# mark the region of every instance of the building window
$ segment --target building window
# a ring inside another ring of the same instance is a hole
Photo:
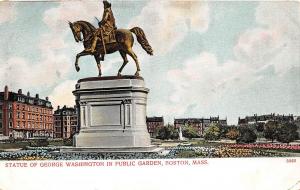
[[[20,112],[17,112],[17,117],[19,120],[20,116]]]
[[[28,123],[28,127],[29,129],[31,125],[29,121]]]
[[[20,126],[20,122],[18,120],[17,124],[17,128],[21,127]]]
[[[22,122],[22,127],[25,128],[25,122]]]
[[[25,108],[25,105],[23,105],[22,109],[24,112]]]
[[[0,113],[0,119],[2,119],[2,113]]]
[[[10,102],[8,105],[8,109],[12,110],[10,109],[12,109],[12,104]]]
[[[19,105],[18,103],[16,107],[17,109],[18,111],[19,109]]]
[[[0,130],[2,127],[2,122],[0,122]]]
[[[13,126],[13,124],[10,120],[9,124],[9,128],[12,128]]]
[[[25,114],[26,113],[22,112],[22,119],[25,119]]]
[[[12,112],[9,112],[9,118],[12,118]]]

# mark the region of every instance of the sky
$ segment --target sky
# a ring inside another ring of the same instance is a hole
[[[300,3],[294,2],[204,1],[111,1],[114,14],[118,28],[125,28],[129,29],[135,26],[142,27],[154,52],[154,56],[149,56],[136,41],[133,48],[137,55],[141,64],[141,75],[145,79],[146,87],[150,89],[147,111],[147,116],[164,116],[166,122],[172,123],[174,118],[219,116],[221,118],[227,118],[229,124],[236,124],[239,117],[256,114],[289,114],[300,115]],[[95,16],[101,19],[103,8],[101,1],[69,1],[57,2],[0,2],[0,89],[7,85],[12,92],[22,88],[24,93],[30,91],[32,95],[39,93],[41,97],[49,97],[54,107],[61,105],[73,106],[75,102],[72,92],[78,79],[97,76],[98,72],[94,59],[90,56],[83,57],[79,60],[80,72],[76,72],[74,67],[75,55],[84,49],[81,43],[76,43],[67,22],[70,21],[85,20],[97,26]],[[103,76],[116,75],[118,69],[122,64],[122,59],[119,53],[106,55],[102,68]],[[135,73],[135,64],[131,58],[122,73],[130,75]]]

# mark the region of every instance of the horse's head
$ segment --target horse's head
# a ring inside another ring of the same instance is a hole
[[[76,42],[82,41],[81,34],[81,26],[76,22],[73,23],[69,22],[69,25],[72,31],[74,38]]]

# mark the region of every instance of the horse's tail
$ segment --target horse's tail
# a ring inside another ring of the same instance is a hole
[[[142,47],[148,54],[153,55],[153,51],[152,48],[149,43],[144,32],[141,28],[137,27],[135,27],[129,30],[136,35],[137,39],[137,40],[141,45]]]

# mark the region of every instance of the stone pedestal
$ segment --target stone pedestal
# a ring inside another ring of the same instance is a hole
[[[76,98],[76,102],[79,109],[79,113],[80,133],[74,136],[74,146],[81,150],[85,149],[98,150],[126,150],[130,151],[135,149],[144,150],[151,148],[150,138],[146,124],[146,114],[147,96],[149,89],[145,88],[144,81],[142,77],[128,76],[124,76],[120,77],[99,77],[80,79],[76,85],[76,89],[73,93]]]

